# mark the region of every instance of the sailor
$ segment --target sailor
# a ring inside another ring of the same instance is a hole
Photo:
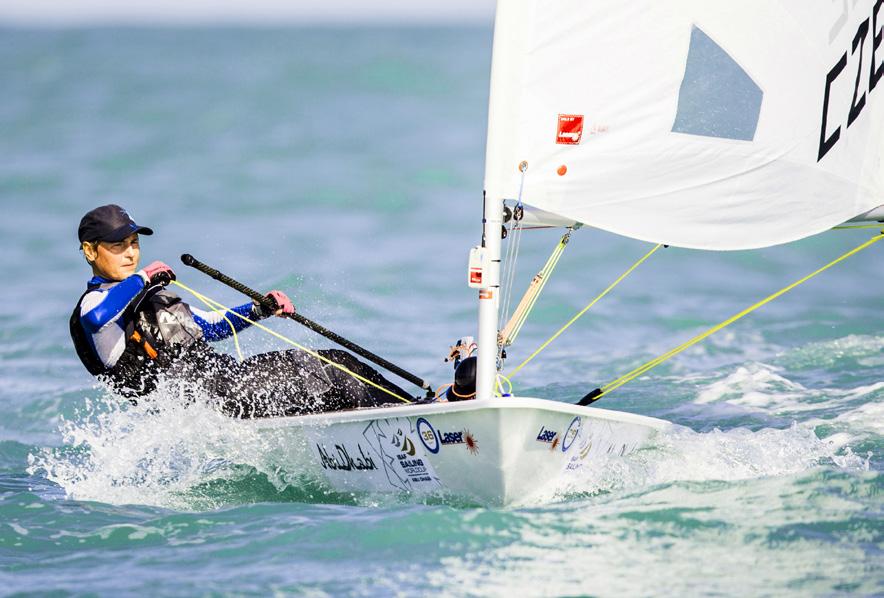
[[[78,231],[81,249],[93,273],[70,318],[70,332],[78,355],[88,371],[131,400],[154,391],[162,378],[185,384],[190,392],[198,388],[220,401],[223,411],[238,417],[266,417],[402,403],[399,399],[299,350],[260,354],[239,362],[227,354],[214,351],[207,343],[222,340],[251,325],[232,313],[208,312],[188,305],[165,286],[176,277],[171,267],[158,260],[139,270],[139,235],[152,235],[154,230],[137,224],[119,205],[106,205],[91,210],[81,220]],[[349,354],[339,350],[322,350],[318,353],[405,399],[410,395]],[[271,311],[256,303],[248,302],[231,310],[254,321],[295,312],[291,301],[282,291],[274,290],[266,295],[277,309]]]

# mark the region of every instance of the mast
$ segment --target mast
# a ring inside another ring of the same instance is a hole
[[[493,398],[497,373],[498,317],[503,199],[519,197],[518,186],[522,158],[510,155],[516,142],[517,120],[521,106],[520,101],[521,77],[524,67],[522,57],[525,53],[522,46],[531,36],[534,8],[532,2],[497,0],[491,68],[484,190],[482,255],[483,274],[479,292],[479,319],[476,399]]]
[[[479,290],[479,309],[476,399],[493,398],[497,367],[499,286],[501,254],[501,233],[503,222],[503,202],[486,193],[484,201],[482,269],[482,285]]]

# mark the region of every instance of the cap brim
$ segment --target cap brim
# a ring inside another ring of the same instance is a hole
[[[103,237],[100,241],[113,242],[118,242],[133,234],[153,235],[153,231],[151,228],[140,226],[133,224],[127,224],[115,230],[111,233]]]

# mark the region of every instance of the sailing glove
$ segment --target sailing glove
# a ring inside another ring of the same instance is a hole
[[[291,314],[295,312],[294,306],[286,294],[278,290],[273,290],[265,296],[274,304],[273,309],[269,309],[262,304],[255,304],[253,311],[254,315],[259,319],[270,317],[272,315],[280,315]]]
[[[149,284],[158,284],[167,285],[171,281],[176,279],[174,272],[170,266],[160,261],[155,261],[150,264],[137,273]]]

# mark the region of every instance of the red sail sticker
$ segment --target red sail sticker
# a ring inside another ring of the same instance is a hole
[[[583,132],[584,116],[582,115],[558,114],[558,124],[556,140],[557,144],[575,145],[579,143],[582,137]]]

